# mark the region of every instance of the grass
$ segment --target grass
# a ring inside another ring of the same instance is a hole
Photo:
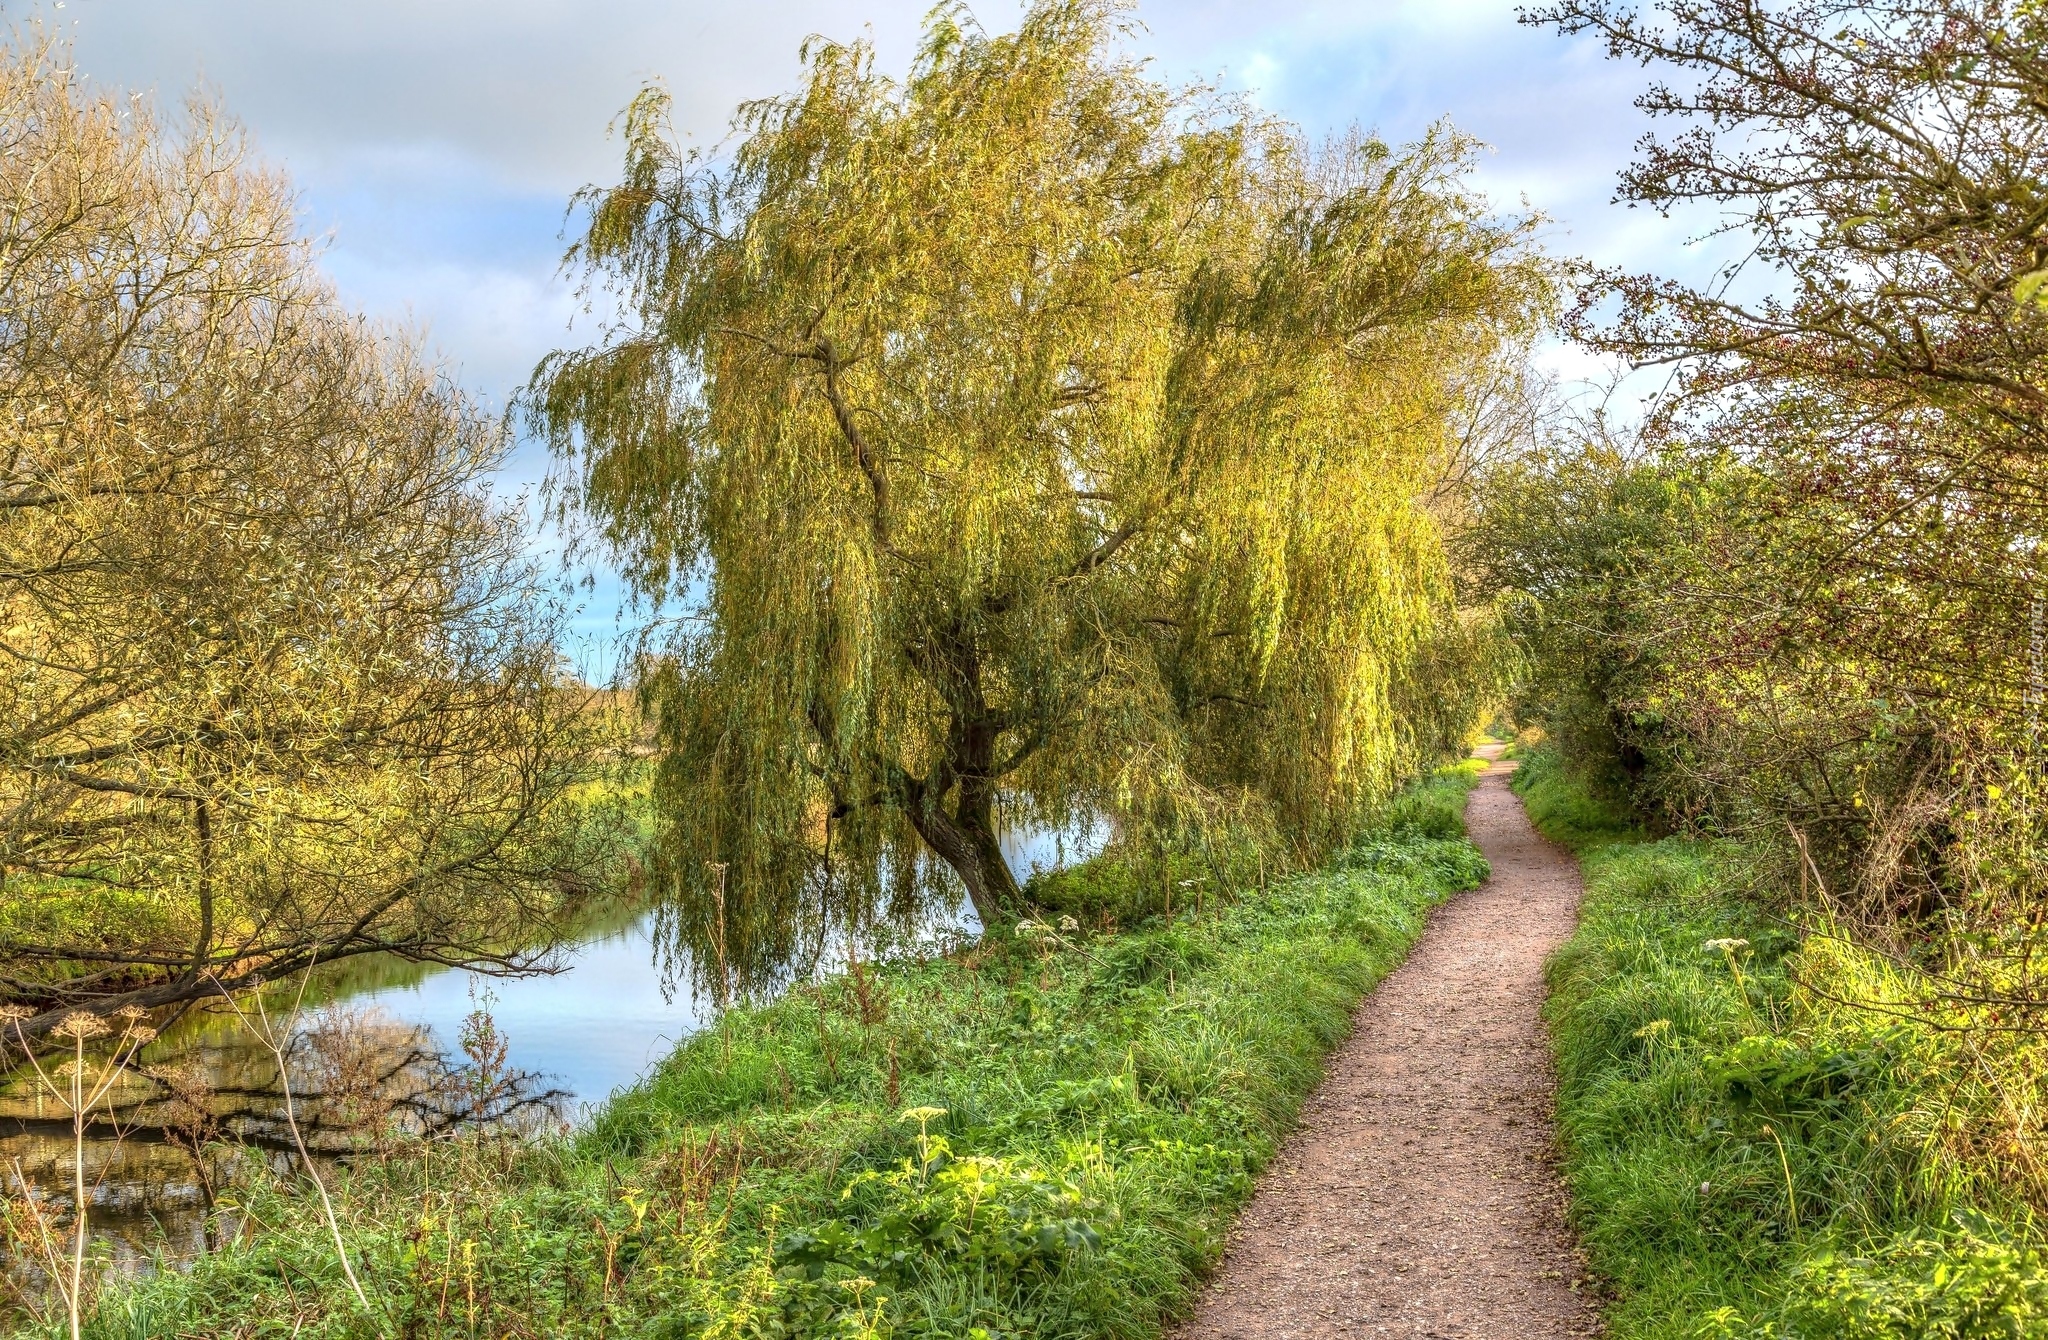
[[[1018,1337],[1150,1337],[1179,1312],[1364,995],[1408,952],[1431,905],[1485,876],[1458,816],[1475,770],[1462,767],[1390,803],[1371,832],[1323,871],[1110,934],[1087,935],[1073,919],[1034,926],[949,957],[868,968],[729,1015],[614,1100],[580,1134],[533,1144],[472,1139],[357,1167],[336,1191],[349,1249],[372,1306],[356,1303],[304,1191],[272,1180],[245,1187],[238,1202],[258,1229],[184,1273],[165,1272],[109,1293],[87,1332],[97,1337],[255,1336]]]
[[[1585,856],[1612,845],[1640,842],[1643,831],[1620,808],[1596,798],[1566,767],[1556,750],[1540,746],[1533,751],[1519,754],[1519,765],[1510,785],[1522,798],[1531,821],[1543,834]]]
[[[1559,1072],[1558,1114],[1575,1227],[1610,1294],[1609,1333],[1620,1340],[1738,1336],[1814,1340],[2003,1340],[2048,1334],[2048,1260],[2030,1214],[1987,1150],[1957,1150],[1958,1099],[1973,1070],[1952,1033],[1837,1000],[1909,1003],[1885,966],[1812,925],[1795,928],[1745,891],[1751,876],[1739,849],[1680,837],[1651,842],[1580,789],[1554,754],[1538,752],[1516,781],[1541,829],[1579,852],[1588,887],[1579,930],[1553,960],[1548,1011]]]

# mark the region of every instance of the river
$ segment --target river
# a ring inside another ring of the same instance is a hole
[[[493,1112],[512,1110],[525,1126],[573,1126],[594,1105],[636,1080],[704,1025],[712,1011],[662,953],[656,908],[626,906],[557,954],[554,973],[509,978],[374,958],[339,964],[316,974],[292,1051],[293,1088],[374,1094],[370,1122],[406,1117],[411,1108],[385,1106],[394,1095],[425,1095],[426,1125],[478,1069],[461,1044],[481,1012],[505,1050],[489,1069],[503,1081]],[[278,1098],[275,1061],[231,1010],[215,1007],[194,1011],[149,1046],[142,1059],[149,1067],[178,1073],[184,1105],[155,1086],[128,1085],[112,1095],[129,1125],[118,1139],[99,1132],[87,1140],[86,1160],[93,1234],[121,1270],[184,1259],[205,1249],[210,1195],[202,1166],[186,1145],[221,1138],[284,1171],[294,1161]],[[71,1176],[68,1121],[28,1075],[19,1071],[0,1088],[0,1173],[13,1195],[24,1181],[55,1193],[59,1206]],[[1012,834],[1003,843],[1014,870],[1055,866],[1088,853],[1101,835]],[[900,932],[882,935],[899,952],[978,932],[965,902],[928,912],[907,943]],[[301,1106],[318,1153],[351,1147],[310,1103]],[[843,937],[814,964],[790,966],[793,979],[838,968],[848,941]],[[274,986],[267,1005],[276,1015],[289,1011],[293,1001]],[[26,1272],[18,1259],[5,1264],[19,1282]]]

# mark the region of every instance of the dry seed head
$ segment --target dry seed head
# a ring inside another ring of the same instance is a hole
[[[146,1017],[148,1012],[140,1006],[128,1005],[114,1012],[115,1017],[131,1023]]]
[[[88,1038],[105,1035],[110,1031],[105,1022],[92,1014],[82,1011],[75,1011],[68,1015],[52,1030],[55,1035],[81,1041]]]
[[[32,1017],[34,1011],[27,1007],[16,1004],[0,1005],[0,1024],[13,1023]]]

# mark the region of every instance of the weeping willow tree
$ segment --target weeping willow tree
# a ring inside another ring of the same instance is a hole
[[[935,15],[907,81],[878,74],[870,46],[812,43],[799,91],[742,107],[728,153],[684,151],[651,87],[624,114],[624,181],[583,195],[588,225],[568,259],[628,314],[600,347],[552,355],[537,370],[525,411],[564,463],[565,507],[586,517],[641,597],[686,608],[646,634],[640,688],[658,716],[666,878],[687,906],[718,910],[734,939],[789,921],[806,887],[873,896],[931,854],[959,878],[986,924],[1020,898],[998,842],[1003,825],[1109,816],[1123,841],[1165,840],[1248,809],[1304,852],[1341,836],[1358,811],[1468,720],[1474,657],[1427,500],[1468,438],[1470,388],[1494,383],[1546,306],[1548,282],[1523,220],[1501,220],[1463,183],[1473,145],[1445,129],[1400,152],[1358,135],[1324,148],[1212,91],[1163,87],[1125,54],[1117,11],[1089,2],[1035,4],[1014,35],[987,36],[958,10]]]

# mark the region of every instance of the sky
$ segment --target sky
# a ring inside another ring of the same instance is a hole
[[[297,0],[0,0],[5,18],[39,17],[71,35],[79,66],[93,81],[176,101],[203,86],[246,124],[262,156],[285,166],[302,192],[307,229],[328,239],[324,262],[351,306],[419,328],[464,384],[488,404],[501,407],[549,349],[591,343],[596,331],[558,270],[568,198],[579,186],[616,179],[621,148],[606,129],[642,84],[660,78],[674,95],[676,127],[701,145],[719,144],[738,102],[794,88],[805,37],[873,38],[884,69],[906,68],[928,0]],[[1546,242],[1557,253],[1668,273],[1696,273],[1704,258],[1687,251],[1683,226],[1610,203],[1616,174],[1647,125],[1631,104],[1647,76],[1638,66],[1608,61],[1598,42],[1519,24],[1510,0],[1152,0],[1138,9],[1141,49],[1162,78],[1215,80],[1319,135],[1359,124],[1399,143],[1443,117],[1490,145],[1478,181],[1506,209],[1530,204],[1550,218]],[[601,583],[580,626],[594,638],[614,625],[616,600]],[[976,0],[971,11],[991,31],[1015,26],[1015,0]],[[530,446],[514,457],[507,484],[530,484],[546,465]],[[1566,378],[1589,374],[1589,360],[1561,346],[1547,356]]]

